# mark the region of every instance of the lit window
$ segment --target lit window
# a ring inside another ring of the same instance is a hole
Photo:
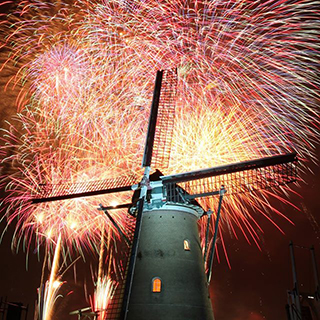
[[[186,251],[190,251],[190,244],[189,240],[184,240],[184,250]]]
[[[159,278],[154,278],[152,281],[152,292],[161,292],[161,279]]]

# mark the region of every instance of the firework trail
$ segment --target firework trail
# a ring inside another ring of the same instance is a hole
[[[4,61],[3,69],[13,71],[5,86],[17,91],[18,118],[23,129],[23,136],[12,125],[4,137],[8,143],[1,151],[16,149],[14,153],[5,158],[4,163],[14,166],[7,188],[12,207],[19,207],[9,219],[19,216],[19,230],[29,239],[34,230],[38,236],[49,235],[56,239],[61,232],[64,243],[71,248],[74,241],[92,249],[101,237],[100,221],[108,221],[94,209],[98,200],[83,199],[32,206],[27,201],[42,183],[58,183],[64,180],[73,182],[108,178],[131,173],[142,175],[139,167],[153,85],[155,70],[178,67],[179,80],[177,113],[170,165],[165,174],[213,166],[296,150],[302,158],[313,158],[313,145],[318,138],[319,111],[317,105],[319,54],[319,22],[318,1],[256,1],[162,1],[84,1],[44,3],[40,1],[22,2],[14,15],[9,16],[1,28],[11,27],[2,46],[11,52]],[[257,198],[256,194],[227,198],[225,206],[229,213],[224,219],[225,226],[236,235],[236,226],[246,237],[258,243],[258,225],[246,207],[253,207],[257,211],[273,210],[268,201],[269,193],[265,192]],[[118,223],[125,229],[124,214],[115,214]],[[113,200],[107,197],[98,201],[109,203]]]
[[[91,308],[97,315],[97,319],[100,320],[106,319],[108,307],[114,295],[117,286],[115,281],[110,278],[109,274],[112,266],[111,265],[113,260],[112,255],[110,242],[112,241],[112,237],[110,233],[107,235],[107,239],[105,239],[106,236],[104,231],[106,227],[102,225],[102,230],[101,235],[99,257],[99,263],[97,280],[95,286],[95,291],[93,297],[90,297]],[[105,255],[105,247],[109,251]],[[106,260],[108,261],[105,261],[105,256],[107,257]],[[104,265],[107,264],[107,266]]]
[[[48,281],[43,285],[42,283],[39,290],[39,300],[38,304],[39,308],[39,319],[44,320],[48,320],[52,318],[54,304],[55,304],[56,300],[59,296],[57,295],[59,290],[63,283],[59,279],[58,275],[59,265],[59,258],[61,254],[60,249],[61,251],[61,237],[59,234],[58,239],[55,248],[54,255],[51,268],[50,277]]]
[[[108,306],[114,294],[116,288],[114,282],[106,277],[102,277],[104,278],[99,278],[96,287],[94,299],[94,306],[93,310],[98,314],[97,320],[102,320],[106,319],[107,312],[108,308]]]

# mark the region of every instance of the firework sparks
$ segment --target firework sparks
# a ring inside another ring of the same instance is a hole
[[[43,287],[40,287],[39,292],[39,304],[38,302],[39,310],[39,315],[41,320],[47,320],[52,319],[53,309],[55,303],[58,297],[58,292],[63,283],[59,279],[58,275],[59,263],[59,258],[61,254],[60,249],[61,251],[61,237],[59,234],[58,238],[58,242],[56,243],[54,256],[53,258],[49,280],[45,283]]]
[[[112,253],[109,252],[107,255],[108,264],[107,269],[105,265],[104,266],[105,247],[109,250],[111,250],[110,242],[113,240],[110,234],[108,234],[107,239],[107,243],[105,243],[105,226],[102,225],[102,230],[100,243],[99,262],[99,267],[98,272],[97,281],[95,285],[95,290],[93,298],[90,297],[91,308],[97,315],[97,320],[102,320],[106,319],[107,314],[109,305],[114,295],[117,286],[115,281],[111,280],[110,277],[105,275],[105,273],[109,273],[111,268],[112,258]],[[107,272],[104,271],[107,270]]]
[[[317,2],[305,1],[266,2],[252,1],[241,2],[197,1],[192,4],[172,1],[100,1],[77,1],[72,6],[61,2],[57,7],[39,2],[18,6],[19,18],[8,16],[8,25],[13,26],[3,46],[12,47],[12,53],[4,63],[4,68],[12,68],[13,74],[7,83],[18,87],[17,102],[21,111],[19,116],[24,132],[22,137],[12,129],[8,134],[8,149],[16,148],[14,153],[5,159],[5,163],[14,163],[16,169],[7,188],[13,192],[9,197],[12,205],[19,208],[11,218],[19,214],[20,218],[18,227],[28,236],[33,232],[55,238],[60,234],[68,244],[77,239],[80,243],[87,237],[98,240],[101,234],[99,226],[106,218],[97,213],[94,200],[80,199],[57,204],[52,203],[35,207],[29,205],[27,201],[41,183],[55,183],[65,180],[74,182],[92,179],[112,178],[120,174],[140,173],[139,169],[147,117],[153,86],[153,75],[156,70],[179,66],[178,103],[173,149],[168,173],[208,167],[275,154],[296,149],[302,157],[313,157],[312,144],[318,137],[319,114],[317,104],[319,54]],[[255,196],[228,197],[226,207],[231,214],[223,221],[234,232],[234,223],[248,238],[259,239],[255,229],[259,227],[245,208],[249,205],[261,211],[269,207],[266,192],[262,201]],[[118,223],[125,229],[119,213]],[[107,203],[114,199],[104,198]]]
[[[101,277],[103,278],[99,278],[97,282],[96,287],[94,298],[94,307],[93,309],[98,315],[97,319],[100,320],[106,319],[107,312],[109,304],[113,297],[116,287],[114,282],[106,277]]]

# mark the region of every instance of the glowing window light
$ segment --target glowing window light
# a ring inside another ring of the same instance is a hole
[[[152,281],[152,292],[161,292],[161,279],[159,278],[154,278]]]
[[[190,244],[189,240],[184,240],[184,250],[186,251],[190,251]]]

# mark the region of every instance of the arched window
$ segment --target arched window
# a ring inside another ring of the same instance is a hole
[[[190,251],[190,241],[186,239],[184,241],[184,250],[186,251]]]
[[[153,278],[152,281],[152,292],[161,292],[161,279],[157,277],[155,278]]]

